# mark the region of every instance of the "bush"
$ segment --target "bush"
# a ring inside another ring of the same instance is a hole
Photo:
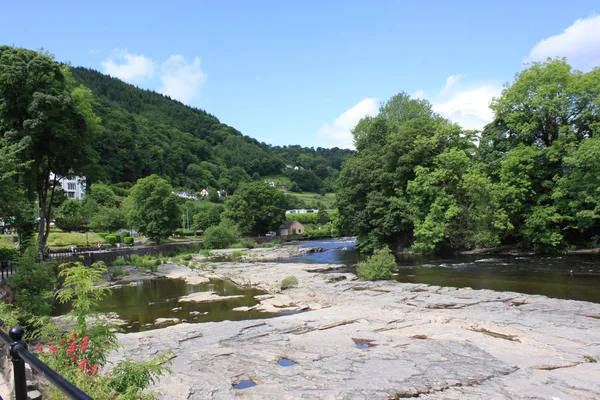
[[[116,235],[106,235],[104,239],[110,245],[115,245],[120,239],[121,238]]]
[[[289,276],[285,278],[284,278],[281,283],[281,290],[284,290],[289,288],[294,287],[298,285],[298,279],[294,276]]]
[[[194,257],[190,254],[185,254],[181,256],[181,259],[188,261],[192,259]]]
[[[257,243],[253,240],[251,239],[243,239],[239,244],[243,247],[241,248],[253,249],[257,247]]]
[[[121,240],[121,242],[124,242],[124,239],[130,237],[130,233],[127,231],[123,231],[119,233],[119,236]]]
[[[114,277],[118,277],[124,275],[124,274],[123,270],[119,269],[116,269],[112,271],[112,276]]]
[[[294,214],[286,214],[286,220],[289,221],[297,221],[303,224],[314,224],[318,222],[318,213],[312,212],[314,213]]]
[[[206,257],[211,257],[212,255],[213,254],[209,251],[211,250],[203,249],[199,251],[199,255],[200,254]]]
[[[223,222],[217,226],[210,227],[205,231],[204,236],[204,244],[207,249],[220,249],[228,247],[237,241],[238,237],[238,227],[230,223],[223,223]]]
[[[132,237],[125,237],[124,236],[123,241],[126,245],[132,245],[134,242],[134,238]]]
[[[108,233],[104,232],[97,232],[96,234],[99,236],[103,239],[105,239],[107,235],[109,235]]]
[[[7,248],[0,248],[0,261],[7,260],[16,261],[19,256],[19,251],[15,249]]]
[[[232,252],[232,256],[236,257],[240,257],[246,255],[247,253],[243,251],[239,251],[237,250]]]
[[[362,280],[374,281],[375,280],[388,280],[393,279],[393,275],[397,268],[395,258],[388,247],[386,246],[375,251],[374,255],[370,256],[367,260],[358,264],[357,273],[358,277]]]
[[[283,241],[279,240],[274,240],[272,241],[263,243],[262,246],[264,248],[270,248],[274,247],[283,243]]]
[[[118,257],[118,258],[110,263],[111,266],[123,266],[128,265],[126,260],[122,257]]]

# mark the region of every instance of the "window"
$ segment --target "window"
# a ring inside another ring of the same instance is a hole
[[[67,186],[68,186],[68,190],[71,191],[75,191],[76,189],[76,184],[74,183],[68,183]]]
[[[70,199],[74,199],[75,197],[75,192],[67,192],[68,198]]]

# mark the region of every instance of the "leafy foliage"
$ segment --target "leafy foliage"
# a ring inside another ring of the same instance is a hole
[[[358,123],[353,132],[358,152],[347,160],[340,175],[337,197],[342,232],[357,235],[360,248],[367,252],[386,244],[397,250],[410,247],[419,252],[439,252],[511,244],[541,252],[556,252],[574,246],[590,246],[600,234],[598,191],[600,184],[600,146],[597,141],[600,125],[600,68],[584,74],[574,70],[563,60],[557,59],[535,64],[520,73],[491,105],[496,119],[479,134],[465,130],[434,113],[428,101],[412,99],[402,92],[385,103],[376,117],[365,117]]]
[[[365,261],[359,263],[357,269],[357,275],[362,280],[374,281],[375,280],[389,280],[393,279],[393,275],[397,268],[395,258],[388,246],[383,247],[383,248],[376,250],[374,254]]]
[[[154,174],[146,178],[140,179],[132,189],[130,196],[132,204],[129,210],[129,218],[130,224],[140,232],[157,242],[169,236],[180,225],[178,199],[172,192],[172,187],[163,179]]]

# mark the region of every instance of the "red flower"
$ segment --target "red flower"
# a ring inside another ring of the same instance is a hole
[[[84,352],[86,352],[88,350],[88,346],[84,345],[81,346],[81,351]]]
[[[88,338],[87,336],[82,339],[82,344],[85,345],[89,344],[90,341],[89,336]]]
[[[43,347],[41,343],[38,342],[35,347],[35,350],[39,352],[42,352],[43,351]]]
[[[71,337],[70,335],[71,340],[75,340],[77,336],[76,332],[72,332]]]
[[[72,356],[71,359],[71,361],[76,362],[77,360],[77,356]]]
[[[60,342],[60,345],[65,345],[67,341],[65,341],[67,340],[63,338]]]
[[[55,354],[57,354],[59,350],[58,347],[53,344],[52,343],[49,347],[50,352],[54,355]]]
[[[89,369],[89,364],[88,360],[84,360],[80,362],[78,366],[79,369],[84,370]]]
[[[90,371],[92,375],[96,375],[98,371],[99,368],[98,365],[96,365],[91,367]]]

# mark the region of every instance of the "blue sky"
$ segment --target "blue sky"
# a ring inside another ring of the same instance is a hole
[[[597,1],[485,1],[266,1],[107,1],[101,2],[60,2],[34,1],[3,4],[0,43],[36,49],[45,48],[59,60],[105,72],[141,87],[155,90],[207,111],[245,134],[271,144],[298,144],[318,147],[352,147],[350,130],[362,116],[375,114],[380,103],[401,91],[430,100],[437,111],[468,128],[480,128],[491,118],[488,104],[527,62],[544,59],[549,56],[566,56],[576,68],[586,71],[600,64],[600,7]]]

